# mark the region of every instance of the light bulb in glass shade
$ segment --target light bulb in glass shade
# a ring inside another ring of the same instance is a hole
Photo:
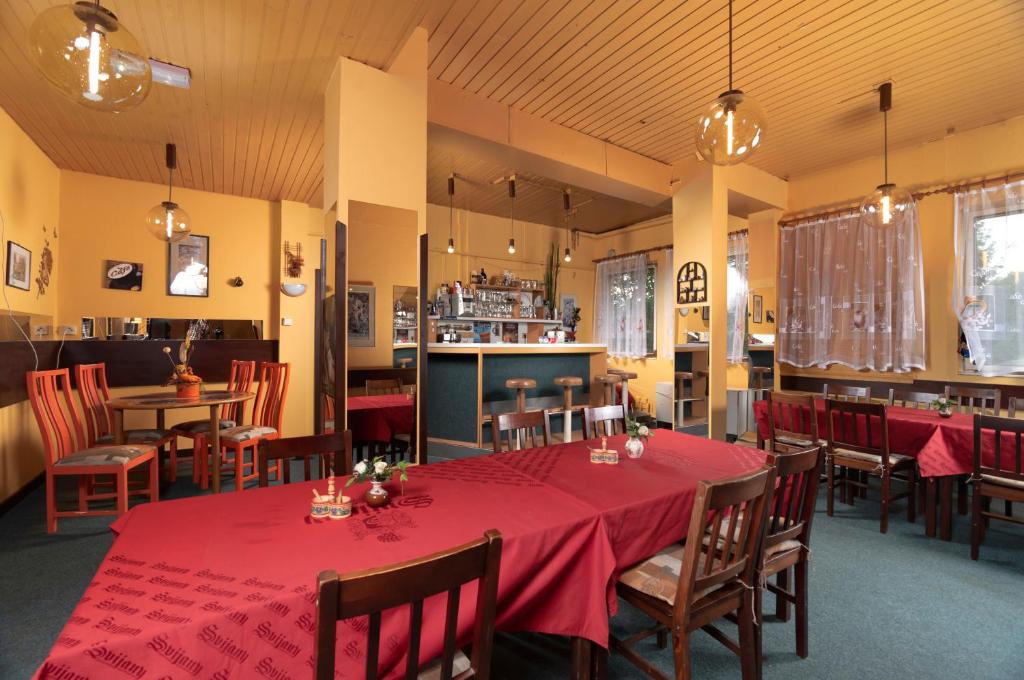
[[[516,251],[515,241],[513,237],[509,239],[508,249],[508,253],[513,255]]]
[[[887,227],[900,225],[914,204],[914,198],[908,190],[891,183],[887,183],[878,186],[872,193],[865,197],[861,204],[861,210],[862,218],[868,225],[876,227]]]
[[[146,226],[152,234],[159,239],[169,242],[176,242],[184,240],[191,234],[191,223],[189,215],[175,202],[165,201],[148,211],[146,218]]]
[[[455,247],[453,238],[449,238],[448,240],[447,251],[449,254],[453,254],[455,251]]]
[[[567,263],[571,262],[572,258],[570,248],[566,247],[564,253],[564,261]]]
[[[719,96],[701,116],[698,122],[696,137],[696,149],[701,158],[716,165],[730,165],[746,161],[764,142],[765,116],[758,104],[751,98],[739,90],[730,90]]]
[[[42,74],[68,98],[90,108],[114,112],[130,109],[145,99],[152,82],[150,63],[134,36],[121,25],[114,14],[105,8],[92,2],[78,2],[74,4],[52,7],[39,14],[30,27],[30,51]]]

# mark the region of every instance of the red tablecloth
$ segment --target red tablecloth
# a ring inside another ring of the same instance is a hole
[[[414,416],[412,396],[406,394],[363,396],[354,396],[347,399],[348,410],[347,419],[349,428],[352,432],[353,442],[389,442],[395,434],[406,434],[412,431]]]
[[[934,477],[971,473],[973,469],[973,415],[957,413],[948,418],[943,418],[934,410],[916,409],[894,406],[888,406],[887,411],[890,451],[916,458],[921,476]],[[757,401],[753,406],[760,437],[767,439],[769,435],[766,401]],[[816,399],[815,404],[820,438],[826,438],[827,428],[824,400]],[[994,460],[994,444],[990,434],[983,447],[983,459],[987,462]]]
[[[143,678],[306,678],[311,676],[316,574],[328,567],[345,573],[417,557],[480,537],[487,528],[500,528],[504,538],[498,600],[498,627],[585,637],[604,646],[608,638],[608,604],[613,595],[614,559],[599,515],[572,497],[495,461],[479,457],[414,468],[404,493],[384,509],[373,511],[360,504],[351,519],[313,523],[307,516],[313,485],[324,491],[324,480],[138,506],[112,526],[119,535],[36,677]],[[366,617],[339,623],[337,678],[363,677]],[[403,607],[384,615],[380,661],[391,678],[403,670],[409,608]],[[444,598],[434,598],[425,604],[421,661],[441,653]],[[469,639],[476,585],[464,590],[460,613],[460,639]],[[352,496],[360,498],[364,484],[352,488]]]

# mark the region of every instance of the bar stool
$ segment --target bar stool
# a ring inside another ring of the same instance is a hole
[[[765,389],[765,376],[772,371],[770,367],[750,367],[750,387],[756,390],[761,390]]]
[[[704,397],[697,396],[693,395],[692,384],[695,378],[703,377],[707,377],[707,372],[703,370],[693,371],[675,371],[676,395],[675,399],[678,404],[676,411],[677,426],[680,427],[684,426],[684,406],[685,402],[695,402],[704,401],[708,393],[707,384],[705,382],[705,393]],[[685,385],[687,381],[691,382],[689,386]]]
[[[571,441],[572,408],[572,388],[582,386],[583,382],[582,378],[577,376],[561,376],[555,378],[553,382],[556,386],[561,386],[563,389],[563,442],[567,443]]]
[[[517,407],[515,412],[522,413],[526,411],[526,389],[536,389],[536,380],[527,378],[511,378],[506,380],[505,385],[507,389],[515,389],[517,393],[516,400]]]
[[[406,369],[404,368],[409,368],[411,363],[412,363],[414,358],[408,357],[398,359],[399,368]]]
[[[610,374],[598,375],[593,379],[603,386],[603,405],[615,405],[614,395],[615,385],[619,384],[623,381],[620,376],[609,373]]]
[[[621,393],[621,401],[624,407],[624,412],[628,414],[629,410],[629,392],[628,383],[630,379],[635,379],[639,376],[637,373],[620,369],[610,368],[607,372],[612,375],[616,375],[620,377],[622,386]]]

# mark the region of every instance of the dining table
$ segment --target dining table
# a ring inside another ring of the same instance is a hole
[[[116,540],[35,677],[132,677],[303,678],[312,674],[317,573],[329,569],[344,573],[412,559],[480,537],[486,529],[498,529],[504,537],[497,603],[496,630],[559,634],[572,638],[572,677],[582,679],[600,671],[608,644],[609,616],[616,612],[615,583],[619,572],[684,537],[699,481],[735,476],[764,465],[764,452],[668,431],[656,431],[641,458],[627,458],[622,435],[609,438],[608,445],[623,452],[617,464],[590,463],[589,449],[599,442],[585,441],[414,466],[406,483],[391,482],[392,502],[375,510],[362,503],[363,484],[351,486],[355,513],[345,520],[314,520],[308,515],[313,489],[324,491],[324,480],[260,488],[228,496],[205,496],[136,506],[112,525]],[[384,613],[381,632],[381,678],[401,675],[409,617],[405,606]],[[367,622],[364,617],[339,623],[336,677],[363,677]],[[440,595],[424,603],[421,662],[437,657],[442,650],[444,600]],[[475,584],[461,597],[458,628],[461,644],[471,636]]]
[[[220,420],[218,410],[222,405],[246,401],[255,398],[255,394],[243,391],[207,390],[194,397],[179,397],[173,392],[127,395],[108,400],[107,406],[113,414],[115,444],[125,444],[124,412],[135,410],[151,410],[156,412],[156,429],[165,430],[165,411],[175,409],[205,407],[209,408],[210,426],[209,442],[211,450],[209,474],[214,494],[220,492],[220,471],[221,463],[220,432]]]
[[[390,442],[396,434],[411,434],[414,420],[414,403],[412,395],[406,393],[398,394],[351,396],[347,398],[347,424],[352,433],[353,442]]]

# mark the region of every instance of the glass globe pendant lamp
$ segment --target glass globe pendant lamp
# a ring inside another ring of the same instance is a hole
[[[892,104],[892,83],[883,83],[879,88],[880,110],[883,114],[884,126],[884,182],[863,199],[860,207],[862,218],[870,227],[888,227],[899,226],[914,205],[913,195],[907,190],[890,182],[888,178],[887,116]]]
[[[40,13],[32,23],[29,34],[30,51],[41,73],[68,98],[86,107],[109,112],[119,112],[135,107],[146,98],[152,82],[150,62],[135,37],[120,24],[115,14],[97,3],[80,1],[72,5],[55,6]]]
[[[169,172],[168,193],[168,199],[155,206],[148,211],[146,217],[146,228],[159,240],[172,243],[182,241],[191,235],[191,220],[187,212],[172,200],[172,183],[173,171],[176,167],[176,148],[174,144],[166,144],[166,161]]]
[[[763,143],[765,131],[765,116],[759,105],[741,90],[733,88],[733,19],[732,0],[729,4],[729,89],[718,97],[699,118],[696,133],[696,150],[700,157],[707,162],[717,165],[730,165],[746,161]]]
[[[571,263],[572,259],[570,244],[572,236],[571,227],[571,222],[572,208],[570,191],[567,189],[563,191],[563,206],[565,214],[567,241],[563,257],[564,262]]]

